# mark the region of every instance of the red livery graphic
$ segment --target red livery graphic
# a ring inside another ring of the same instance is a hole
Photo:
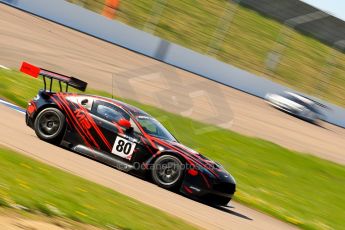
[[[91,124],[90,123],[86,117],[86,116],[82,110],[80,109],[78,109],[74,111],[75,114],[79,123],[84,127],[87,129],[90,129],[91,128]]]

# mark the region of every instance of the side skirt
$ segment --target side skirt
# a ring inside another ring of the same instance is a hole
[[[125,172],[128,172],[134,169],[134,166],[132,165],[117,159],[111,157],[101,152],[87,147],[83,145],[78,145],[74,147],[73,146],[72,150],[77,152],[81,154],[96,160]]]

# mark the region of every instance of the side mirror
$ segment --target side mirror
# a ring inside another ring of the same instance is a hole
[[[123,118],[119,120],[118,123],[119,125],[127,130],[131,128],[131,125],[129,121]]]

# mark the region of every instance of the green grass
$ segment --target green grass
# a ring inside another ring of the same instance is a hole
[[[286,27],[280,23],[242,6],[236,9],[233,5],[230,9],[235,12],[228,31],[226,31],[223,44],[220,44],[218,54],[212,56],[225,62],[301,91],[321,98],[343,106],[345,105],[345,55],[318,41]],[[215,35],[215,30],[219,23],[219,19],[223,14],[228,0],[176,0],[167,2],[156,27],[155,35],[202,53],[207,53],[208,48]],[[152,18],[152,10],[157,0],[122,0],[117,15],[117,20],[142,30]],[[265,63],[269,52],[276,50],[279,45],[286,46],[279,64],[274,71],[268,70]],[[102,12],[104,0],[68,0],[77,4],[83,2],[85,7],[98,13]],[[330,56],[334,56],[334,61],[326,65]],[[285,31],[286,37],[281,37],[281,31]]]
[[[28,208],[30,212],[39,212],[49,216],[58,216],[93,225],[105,228],[112,226],[121,229],[197,229],[175,217],[170,216],[161,211],[139,202],[133,199],[112,190],[38,162],[15,152],[0,146],[0,206],[9,207],[18,204]]]
[[[180,141],[188,146],[221,163],[236,178],[238,185],[238,190],[235,196],[236,200],[305,229],[342,229],[344,226],[343,222],[345,205],[345,167],[311,156],[286,149],[270,142],[259,139],[247,137],[228,130],[215,127],[213,132],[198,134],[194,131],[207,125],[170,113],[154,107],[127,100],[131,104],[141,108],[161,120],[164,125],[169,128]],[[36,94],[41,85],[39,80],[24,76],[16,72],[0,70],[0,97],[4,97],[23,107]],[[95,93],[105,96],[109,96],[109,94],[89,89],[88,93]]]

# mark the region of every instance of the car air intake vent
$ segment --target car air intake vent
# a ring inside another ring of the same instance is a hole
[[[236,188],[235,184],[229,183],[222,183],[218,184],[214,184],[213,187],[214,190],[221,193],[232,194],[234,193]]]

